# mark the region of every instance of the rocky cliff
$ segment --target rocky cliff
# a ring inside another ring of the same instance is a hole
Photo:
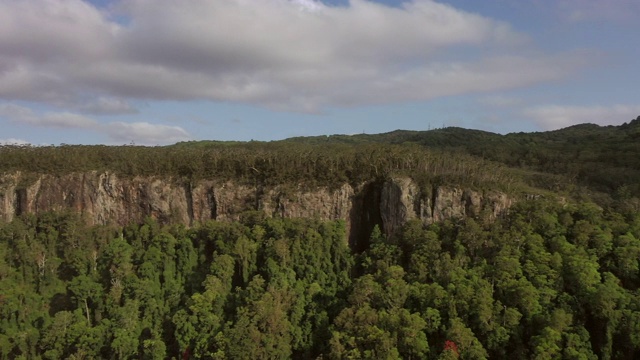
[[[374,226],[379,225],[389,235],[395,233],[407,220],[418,219],[426,224],[455,217],[501,216],[513,201],[503,193],[495,191],[480,192],[453,186],[440,186],[421,191],[410,178],[395,178],[367,183],[354,187],[348,184],[332,189],[321,187],[312,190],[287,186],[267,188],[243,185],[226,181],[203,180],[195,184],[172,178],[160,177],[145,177],[123,178],[113,173],[93,171],[60,176],[13,173],[0,176],[0,218],[7,222],[24,213],[40,213],[53,210],[72,210],[82,214],[90,224],[123,224],[142,221],[148,215],[164,223],[175,222],[188,225],[212,219],[229,221],[238,219],[241,213],[248,210],[262,210],[270,216],[318,218],[324,220],[344,220],[348,226],[350,244],[357,248],[362,247]]]

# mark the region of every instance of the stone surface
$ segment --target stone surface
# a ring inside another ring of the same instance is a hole
[[[506,212],[513,202],[506,194],[495,191],[480,192],[451,185],[434,187],[429,194],[423,194],[415,183],[408,177],[396,177],[380,182],[371,182],[356,187],[346,184],[334,189],[323,187],[311,189],[286,185],[267,188],[243,185],[228,181],[204,180],[194,184],[168,177],[120,177],[113,173],[93,171],[60,176],[11,173],[0,175],[0,219],[10,222],[14,217],[23,213],[40,213],[53,210],[70,210],[81,213],[90,224],[126,224],[130,222],[140,222],[148,215],[163,223],[179,223],[190,225],[212,219],[227,221],[237,220],[242,212],[249,210],[260,210],[271,216],[317,218],[323,220],[344,220],[350,233],[350,242],[365,240],[374,225],[379,224],[387,235],[392,235],[406,222],[412,219],[419,219],[426,224],[456,217],[477,217],[487,214],[494,218]]]

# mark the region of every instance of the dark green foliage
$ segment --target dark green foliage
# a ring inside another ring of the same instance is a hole
[[[345,225],[340,222],[326,223],[310,220],[267,219],[248,215],[245,223],[223,223],[212,221],[192,230],[179,226],[161,227],[153,220],[119,229],[90,228],[71,215],[48,213],[38,218],[28,216],[0,226],[0,359],[118,358],[163,359],[169,357],[179,358],[187,350],[194,358],[309,358],[325,352],[330,335],[329,325],[342,307],[351,284],[352,257],[346,244]]]
[[[492,222],[463,219],[425,226],[418,222],[408,222],[396,237],[388,239],[375,227],[367,250],[357,256],[357,265],[346,245],[345,223],[298,219],[267,218],[248,212],[239,223],[209,222],[188,230],[182,226],[162,227],[152,220],[122,228],[87,227],[73,215],[48,213],[38,217],[26,216],[0,226],[0,359],[117,358],[180,358],[185,351],[193,358],[243,359],[268,358],[297,358],[442,359],[449,358],[472,359],[554,358],[563,359],[631,359],[640,356],[640,270],[640,249],[638,216],[625,217],[589,203],[568,205],[533,199],[514,206],[507,217]]]

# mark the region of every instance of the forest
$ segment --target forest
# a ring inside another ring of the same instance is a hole
[[[120,146],[0,146],[0,171],[57,174],[91,170],[109,170],[125,176],[168,174],[187,182],[205,178],[230,179],[255,185],[283,184],[335,186],[345,182],[357,184],[397,174],[408,175],[420,184],[445,183],[503,190],[519,200],[501,217],[453,218],[430,224],[412,220],[388,237],[380,225],[373,228],[366,247],[350,250],[344,221],[272,217],[259,210],[243,212],[237,222],[211,220],[188,227],[150,219],[127,225],[88,225],[81,215],[68,211],[24,214],[0,225],[0,359],[607,359],[640,359],[640,207],[639,118],[619,127],[578,126],[548,133],[501,135],[455,128],[418,132],[289,139],[270,143],[193,142],[164,147]]]
[[[591,202],[568,206],[542,199],[516,205],[508,216],[491,223],[467,219],[453,219],[425,227],[419,222],[408,222],[397,237],[385,238],[377,227],[372,233],[369,249],[354,255],[346,245],[344,223],[303,219],[266,218],[261,212],[247,212],[239,223],[211,221],[188,229],[182,226],[161,226],[152,219],[122,228],[84,225],[75,214],[52,213],[38,217],[26,215],[0,227],[0,358],[5,359],[126,359],[186,359],[636,359],[640,354],[640,214],[627,215],[606,211]]]

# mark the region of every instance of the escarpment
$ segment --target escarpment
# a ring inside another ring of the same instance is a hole
[[[356,249],[365,247],[372,228],[377,225],[388,235],[392,235],[407,221],[417,219],[426,224],[451,218],[487,216],[495,218],[505,212],[512,205],[512,199],[499,191],[477,191],[452,185],[442,185],[423,190],[409,177],[397,177],[369,182],[354,186],[346,183],[334,188],[322,187],[310,189],[289,184],[266,188],[227,181],[203,180],[193,183],[170,177],[121,177],[114,173],[90,171],[59,176],[25,174],[18,172],[0,175],[0,219],[10,222],[15,216],[26,213],[38,214],[49,211],[70,210],[81,214],[89,224],[113,224],[124,225],[131,222],[140,222],[148,215],[163,223],[178,223],[188,225],[209,220],[233,221],[239,219],[240,214],[249,210],[263,211],[269,216],[317,218],[323,220],[342,220],[346,222],[350,245]]]

